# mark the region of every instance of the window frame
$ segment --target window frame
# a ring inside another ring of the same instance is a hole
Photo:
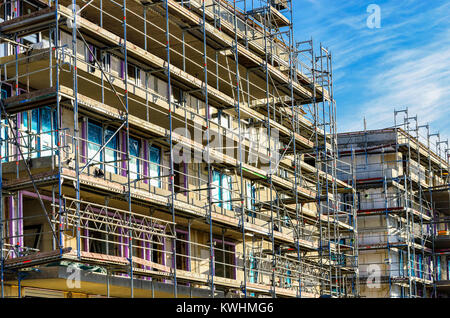
[[[229,210],[233,210],[232,199],[232,176],[228,175],[217,170],[213,168],[212,172],[213,186],[217,186],[212,189],[213,193],[212,195],[214,200],[219,202],[214,203],[219,207]],[[230,188],[225,188],[223,182],[224,178],[227,179],[227,183]],[[224,197],[225,193],[230,196],[226,203]],[[215,183],[215,176],[219,175],[218,184]],[[217,191],[217,195],[213,192]]]
[[[128,166],[129,170],[128,173],[130,173],[130,179],[135,180],[140,179],[141,177],[141,173],[140,164],[142,160],[141,155],[142,143],[140,139],[135,137],[130,136],[129,139],[130,144],[128,148],[130,150],[128,155],[129,157],[129,162]],[[137,146],[137,155],[132,155],[131,152],[131,144],[132,142],[136,142]],[[136,171],[132,171],[131,166],[131,162],[132,160],[136,160]]]
[[[162,187],[161,176],[161,159],[162,157],[161,148],[157,146],[149,144],[147,148],[148,148],[148,171],[147,173],[150,178],[150,185],[160,188]],[[153,162],[152,159],[152,152],[158,154],[158,162]],[[152,175],[152,169],[153,165],[157,167],[157,175],[155,176]],[[153,178],[156,177],[158,178]]]
[[[231,241],[222,240],[222,238],[213,238],[214,246],[213,251],[214,249],[214,268],[215,270],[214,274],[215,276],[232,279],[236,279],[237,275],[237,270],[236,265],[237,261],[236,256],[236,243],[230,242]],[[223,261],[224,264],[219,264],[218,263],[216,267],[216,250],[219,249],[216,244],[220,244],[222,245],[221,249],[225,251],[218,251],[227,257],[228,255],[232,255],[232,263],[227,263],[225,258]],[[218,265],[224,267],[224,276],[218,276],[217,272]],[[231,268],[231,277],[227,277],[227,269],[230,270]],[[231,251],[229,251],[224,247],[227,246],[231,248]]]

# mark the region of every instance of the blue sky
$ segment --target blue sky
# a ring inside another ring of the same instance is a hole
[[[312,37],[317,48],[321,42],[333,53],[334,91],[337,104],[338,131],[351,131],[363,129],[363,119],[365,115],[368,129],[374,129],[393,126],[394,122],[393,110],[408,107],[410,116],[418,115],[420,125],[430,123],[432,133],[440,131],[442,141],[450,135],[450,2],[443,0],[392,0],[388,1],[336,0],[293,0],[294,12],[294,33],[296,41],[308,40]],[[371,4],[377,4],[381,10],[381,28],[370,29],[367,25],[368,12],[367,7]],[[422,134],[426,134],[426,130],[422,130]]]

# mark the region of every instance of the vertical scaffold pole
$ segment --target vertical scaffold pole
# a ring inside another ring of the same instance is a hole
[[[59,62],[60,47],[59,42],[59,35],[58,6],[58,0],[55,0],[55,33],[54,38],[55,42],[56,66],[56,108],[56,114],[57,118],[56,123],[57,127],[56,127],[58,166],[58,201],[59,211],[58,216],[59,245],[60,255],[62,255],[63,245],[62,228],[62,215],[63,211],[62,206],[62,180],[61,175],[62,173],[61,156],[63,144],[61,143],[65,141],[63,141],[61,133],[62,127],[62,117],[60,103],[60,96],[59,91],[60,85],[59,81],[60,77]]]
[[[268,148],[269,166],[269,170],[267,174],[269,181],[270,188],[269,192],[270,212],[270,230],[272,250],[272,275],[271,293],[273,298],[276,298],[275,279],[276,259],[275,252],[274,229],[273,200],[272,165],[271,140],[270,103],[270,99],[269,74],[268,70],[269,58],[267,36],[267,29],[271,27],[270,24],[270,5],[266,2],[263,28],[264,46],[265,58],[264,63],[264,67],[266,86],[266,95],[267,117],[267,132]],[[269,34],[270,39],[270,36],[271,30]]]
[[[132,238],[133,240],[132,231],[132,219],[131,214],[132,210],[131,193],[131,184],[130,161],[130,143],[129,120],[128,97],[128,78],[127,47],[127,20],[126,22],[127,15],[126,0],[123,0],[123,4],[122,8],[123,12],[123,43],[124,65],[124,85],[125,89],[124,94],[124,100],[126,112],[125,114],[126,138],[126,153],[127,175],[127,189],[126,198],[128,205],[128,211],[130,212],[128,218],[129,227],[128,232],[128,260],[130,264],[130,294],[132,299],[134,296],[133,257]]]
[[[243,194],[244,188],[243,174],[242,163],[243,158],[242,153],[242,145],[241,124],[240,101],[240,80],[238,52],[237,18],[236,5],[236,0],[234,0],[233,6],[234,14],[234,29],[235,37],[234,41],[235,49],[236,79],[236,105],[238,116],[238,132],[239,144],[238,143],[239,160],[240,189],[241,218],[241,222],[243,246],[243,261],[244,283],[243,289],[244,297],[247,298],[247,280],[246,257],[246,251],[245,228],[245,215],[244,198]]]
[[[289,35],[289,60],[290,72],[289,81],[291,104],[291,115],[293,147],[294,167],[293,165],[294,173],[294,185],[295,205],[296,223],[297,227],[296,232],[296,241],[297,257],[299,265],[301,267],[300,240],[300,227],[299,206],[299,202],[297,190],[298,186],[298,176],[301,172],[301,169],[298,164],[298,161],[296,145],[296,126],[297,128],[296,121],[296,107],[294,97],[294,91],[293,87],[294,77],[294,72],[296,72],[296,66],[294,63],[294,46],[295,48],[293,25],[293,12],[292,1],[289,1],[290,16]],[[301,298],[301,271],[300,270],[298,276],[298,280],[299,288],[298,297]],[[315,86],[313,84],[313,90],[315,90]]]
[[[211,169],[210,152],[210,126],[209,128],[210,112],[208,94],[208,88],[207,51],[206,28],[206,11],[205,2],[206,1],[202,0],[202,22],[203,42],[204,82],[204,86],[203,90],[205,98],[206,116],[206,125],[207,155],[206,162],[207,160],[208,182],[208,214],[207,219],[209,223],[209,233],[210,255],[210,278],[211,292],[211,296],[213,299],[215,295],[214,276],[215,272],[214,263],[214,246],[212,230],[213,230],[212,219],[212,202],[211,181],[212,173]]]
[[[172,132],[173,128],[172,115],[172,102],[171,71],[170,66],[171,62],[170,55],[170,44],[169,21],[168,0],[165,0],[166,40],[167,67],[168,87],[169,120],[169,125],[170,161],[170,190],[171,194],[170,207],[172,216],[173,228],[173,233],[174,237],[172,241],[172,255],[173,273],[174,297],[177,298],[177,275],[176,252],[176,231],[175,218],[174,201],[175,197],[174,192],[174,176],[173,139]]]
[[[74,139],[76,144],[75,147],[75,163],[76,185],[75,189],[76,195],[76,218],[77,216],[76,225],[76,237],[77,257],[80,261],[81,257],[81,249],[80,226],[80,186],[79,159],[80,161],[79,150],[80,142],[79,138],[78,115],[78,87],[77,64],[77,37],[76,35],[77,21],[76,0],[72,0],[72,13],[73,17],[72,34],[73,75],[73,95],[74,99],[73,103],[74,113]]]

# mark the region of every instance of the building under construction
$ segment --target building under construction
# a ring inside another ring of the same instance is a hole
[[[0,236],[2,297],[352,297],[359,296],[355,177],[349,163],[338,162],[335,102],[333,98],[332,55],[323,45],[314,47],[312,40],[296,43],[293,31],[292,0],[122,0],[59,1],[7,0],[2,3],[0,30],[1,42],[0,74],[1,88],[1,193]],[[414,215],[408,208],[406,215],[425,221],[425,211]],[[428,252],[419,242],[424,264]]]
[[[356,181],[357,199],[357,216],[361,297],[450,297],[450,238],[449,234],[450,212],[449,151],[448,140],[441,140],[439,133],[431,133],[429,125],[419,125],[417,116],[411,116],[407,109],[394,112],[394,127],[380,130],[368,130],[338,134],[338,140],[341,160],[352,164]]]

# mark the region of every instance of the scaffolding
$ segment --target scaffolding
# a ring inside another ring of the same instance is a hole
[[[363,296],[370,297],[436,297],[436,251],[434,244],[438,233],[435,220],[439,213],[435,206],[438,201],[443,208],[443,212],[447,214],[449,203],[436,197],[434,203],[431,189],[445,187],[448,194],[448,159],[442,156],[439,149],[440,141],[435,142],[436,152],[432,148],[431,138],[440,134],[430,134],[429,125],[419,125],[417,116],[410,116],[407,108],[394,111],[394,127],[380,130],[368,130],[352,133],[343,133],[339,135],[340,156],[347,158],[347,162],[357,159],[354,165],[356,177],[355,184],[358,194],[358,213],[361,286],[365,285]],[[419,133],[424,127],[427,131],[426,136]],[[399,123],[397,117],[403,115]]]
[[[323,45],[316,53],[312,41],[294,42],[292,0],[123,1],[97,0],[87,1],[4,1],[4,12],[11,12],[0,25],[0,33],[6,53],[0,59],[2,94],[1,103],[1,155],[2,191],[1,204],[2,298],[5,294],[5,283],[18,282],[18,297],[25,280],[57,263],[97,266],[105,277],[98,278],[103,291],[84,291],[88,294],[115,295],[110,288],[115,279],[129,279],[128,296],[153,297],[168,296],[157,286],[172,286],[172,296],[243,297],[355,297],[359,295],[356,197],[353,168],[338,159],[336,124],[336,104],[333,98],[332,55]],[[135,280],[151,283],[151,293],[135,286]],[[32,205],[37,200],[41,204],[39,213]]]

